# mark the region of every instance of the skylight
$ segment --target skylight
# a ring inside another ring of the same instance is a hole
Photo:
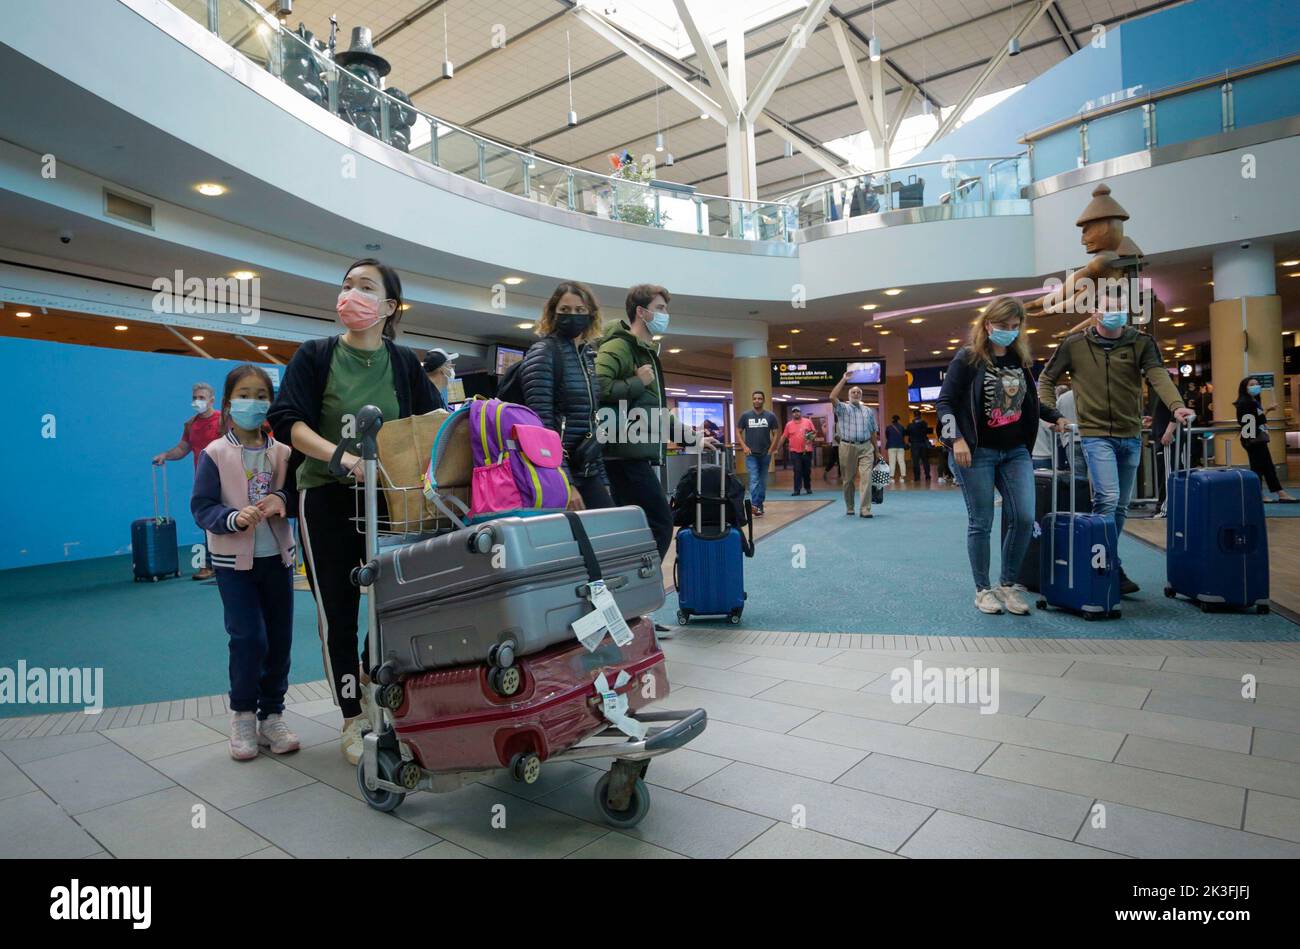
[[[689,37],[678,16],[673,0],[587,0],[585,5],[606,17],[625,30],[675,58],[686,58],[694,53]],[[699,27],[707,39],[716,45],[724,40],[726,29],[731,22],[738,19],[743,29],[748,31],[792,12],[802,11],[807,5],[806,0],[692,0],[689,5]]]

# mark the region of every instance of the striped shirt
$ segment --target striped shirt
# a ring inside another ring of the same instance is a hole
[[[864,403],[854,404],[846,400],[835,403],[834,410],[837,429],[835,433],[837,440],[858,443],[871,441],[878,431],[875,413],[873,409]]]

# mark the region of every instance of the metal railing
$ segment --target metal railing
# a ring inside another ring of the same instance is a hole
[[[1038,181],[1097,162],[1297,115],[1295,91],[1300,85],[1300,55],[1291,55],[1148,93],[1091,109],[1027,134],[1021,141],[1028,146],[1033,181]]]
[[[753,201],[696,192],[688,186],[653,180],[654,155],[643,156],[638,176],[649,180],[602,174],[555,162],[471,131],[418,109],[400,89],[384,89],[338,64],[319,40],[290,31],[252,0],[171,0],[172,4],[232,48],[317,105],[386,144],[450,172],[507,193],[575,213],[674,232],[742,240],[791,242],[798,229],[856,214],[924,206],[927,192],[938,197],[931,205],[984,205],[984,213],[1024,213],[1019,207],[1000,212],[997,201],[1019,197],[1028,180],[1024,155],[923,162],[813,185],[769,201]],[[860,183],[864,204],[852,207],[852,195]]]

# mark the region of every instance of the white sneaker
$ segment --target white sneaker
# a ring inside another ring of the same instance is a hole
[[[299,738],[289,727],[280,714],[272,714],[260,723],[258,743],[269,748],[273,754],[284,754],[298,750],[300,746]]]
[[[1008,612],[1015,615],[1027,615],[1031,612],[1028,604],[1023,600],[1015,586],[1003,585],[993,591],[998,600],[1003,604]]]
[[[254,712],[232,712],[229,743],[229,753],[234,760],[249,760],[258,756],[258,741],[256,716]]]
[[[362,683],[360,691],[359,700],[362,710],[362,717],[369,723],[373,724],[375,721],[374,706],[371,697],[373,685],[369,683]]]
[[[363,716],[359,716],[346,722],[340,737],[340,744],[343,755],[350,764],[356,765],[363,755],[363,729],[370,729],[369,721]]]
[[[1002,603],[994,592],[990,589],[985,589],[977,592],[975,596],[975,606],[982,612],[988,614],[1000,614],[1003,612]]]

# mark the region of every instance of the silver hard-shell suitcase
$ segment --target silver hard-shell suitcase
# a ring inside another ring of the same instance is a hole
[[[515,656],[526,656],[576,637],[570,624],[592,610],[586,587],[592,576],[574,531],[564,513],[520,517],[503,517],[404,546],[380,551],[378,575],[372,589],[384,646],[381,662],[400,674],[482,662],[501,668],[510,667]],[[660,559],[642,508],[630,506],[577,512],[601,576],[626,619],[650,615],[664,604]]]

